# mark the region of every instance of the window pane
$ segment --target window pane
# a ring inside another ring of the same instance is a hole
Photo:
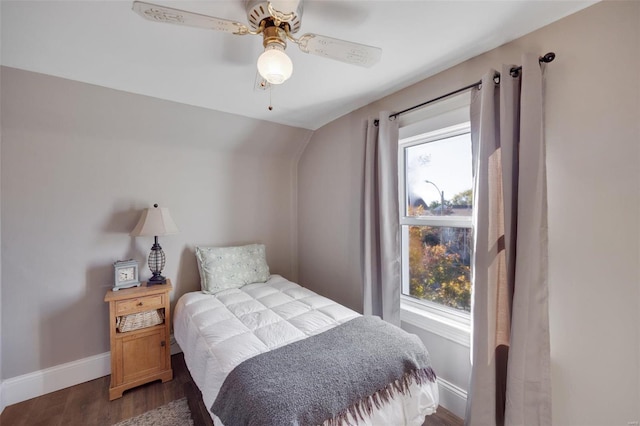
[[[470,312],[471,288],[470,276],[471,244],[471,228],[465,228],[423,226],[405,226],[408,230],[408,254],[409,296],[431,301]]]
[[[405,148],[406,174],[406,216],[429,216],[434,215],[457,216],[471,216],[472,172],[470,135],[469,133],[412,146]]]

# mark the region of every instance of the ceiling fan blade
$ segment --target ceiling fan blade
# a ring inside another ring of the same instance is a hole
[[[216,30],[234,34],[243,35],[249,33],[249,28],[245,25],[241,23],[233,21],[196,13],[153,4],[140,1],[133,1],[133,10],[146,19],[157,22],[162,22],[194,27]]]
[[[352,64],[365,67],[370,67],[379,61],[382,53],[382,49],[375,47],[320,35],[314,34],[306,34],[298,38],[296,42],[301,50],[306,53],[325,57]]]

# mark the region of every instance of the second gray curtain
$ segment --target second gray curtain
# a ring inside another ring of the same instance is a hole
[[[542,73],[536,55],[524,55],[521,73],[515,77],[510,76],[510,66],[503,66],[499,85],[495,82],[493,69],[483,78],[481,89],[472,91],[471,114],[471,127],[474,181],[474,245],[472,313],[472,369],[465,425],[551,425],[550,362],[547,274],[547,216],[545,155],[543,125]]]

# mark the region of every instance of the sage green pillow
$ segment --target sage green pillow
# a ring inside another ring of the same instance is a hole
[[[212,294],[225,289],[236,288],[252,283],[265,282],[269,279],[270,274],[266,259],[266,252],[264,244],[252,244],[243,246],[229,247],[196,247],[196,256],[201,279],[201,288],[203,292]]]

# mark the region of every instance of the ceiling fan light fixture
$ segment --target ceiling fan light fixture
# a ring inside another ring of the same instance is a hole
[[[271,16],[280,20],[284,22],[289,22],[297,18],[296,17],[301,15],[301,4],[300,0],[269,0],[267,8]]]
[[[291,60],[284,51],[284,47],[278,43],[271,43],[266,46],[264,51],[259,57],[257,63],[258,73],[271,84],[281,84],[291,77],[293,69],[293,65]]]
[[[364,67],[371,67],[380,60],[382,49],[375,47],[312,33],[305,34],[297,38],[293,37],[300,29],[304,0],[244,0],[249,25],[235,21],[150,3],[138,0],[134,0],[132,9],[145,19],[156,22],[168,23],[220,31],[238,35],[251,35],[262,36],[265,50],[258,59],[257,68],[263,80],[274,85],[282,84],[292,76],[293,65],[285,50],[288,41],[295,43],[301,52]]]

